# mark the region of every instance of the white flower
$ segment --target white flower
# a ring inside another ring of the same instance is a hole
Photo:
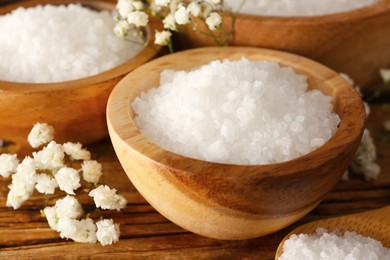
[[[106,185],[101,185],[96,188],[91,191],[90,190],[89,196],[93,197],[96,207],[100,207],[103,209],[109,209],[113,210],[114,209],[118,210],[118,211],[126,206],[127,202],[127,201],[122,195],[116,194],[116,189],[111,189]]]
[[[76,236],[79,226],[79,222],[78,220],[65,217],[63,217],[59,219],[57,226],[57,231],[61,232],[60,233],[61,238],[64,238],[71,239]]]
[[[7,197],[7,206],[16,209],[20,207],[22,203],[28,199],[34,191],[34,187],[36,182],[36,178],[35,163],[33,159],[29,157],[26,157],[21,164],[18,165],[16,173],[12,175],[12,182],[9,186],[10,190]]]
[[[221,0],[205,0],[208,2],[212,4],[217,5],[221,3]]]
[[[207,19],[206,18],[206,23],[208,27],[210,30],[214,30],[221,25],[222,20],[221,16],[217,13],[215,12],[211,12]]]
[[[170,0],[156,0],[154,1],[157,6],[167,6],[170,2]]]
[[[61,169],[55,174],[55,178],[58,184],[60,189],[66,192],[66,193],[74,195],[74,190],[76,190],[81,186],[80,181],[80,177],[78,171],[72,168],[65,167]]]
[[[33,148],[36,148],[43,144],[45,144],[53,140],[54,136],[54,128],[51,126],[45,123],[36,123],[33,127],[31,131],[28,136],[28,141]]]
[[[178,24],[183,25],[189,23],[190,19],[189,18],[189,14],[187,9],[182,5],[180,5],[174,15],[175,19]]]
[[[121,17],[126,18],[130,13],[134,11],[134,9],[133,0],[119,0],[116,7],[117,8],[119,13]]]
[[[187,9],[189,13],[195,17],[198,17],[200,15],[201,11],[201,7],[198,2],[194,1],[195,2],[191,2],[188,6]]]
[[[59,218],[56,211],[55,207],[45,207],[43,211],[46,218],[51,229],[58,231],[58,224]]]
[[[102,165],[96,161],[92,160],[88,161],[84,161],[81,166],[82,167],[83,177],[85,181],[96,184],[98,183],[103,173],[102,172]]]
[[[75,197],[67,195],[65,198],[57,200],[55,207],[57,215],[60,219],[65,217],[73,219],[79,218],[84,212],[81,205]]]
[[[38,152],[34,152],[33,155],[39,169],[46,169],[55,171],[56,170],[64,166],[64,162],[63,161],[65,156],[63,146],[59,144],[58,145],[55,141],[51,141],[48,145]]]
[[[144,5],[142,1],[135,1],[134,0],[133,5],[135,9],[135,10],[139,11],[144,9]]]
[[[382,78],[385,83],[390,82],[390,69],[381,69],[380,72]]]
[[[44,194],[54,194],[55,190],[58,186],[58,185],[57,181],[53,178],[46,174],[38,174],[36,178],[36,183],[35,187],[38,192]]]
[[[94,222],[91,218],[88,218],[78,221],[76,225],[78,226],[76,234],[72,237],[70,238],[77,242],[88,243],[96,243],[97,240],[96,233],[97,228]]]
[[[105,219],[101,220],[96,223],[97,227],[97,230],[96,235],[98,240],[103,246],[108,245],[115,243],[119,240],[120,232],[119,228],[119,224],[114,224],[112,219]]]
[[[171,14],[167,15],[163,20],[163,24],[165,29],[172,30],[177,30],[175,19],[173,15]]]
[[[90,243],[94,243],[97,241],[96,234],[96,226],[92,219],[88,218],[80,220],[72,219],[64,217],[66,218],[60,218],[58,222],[58,231],[62,233],[60,233],[61,238],[66,238],[71,239],[77,242]]]
[[[173,13],[178,9],[179,5],[181,5],[182,0],[171,0],[169,4],[169,8],[171,13]]]
[[[141,11],[133,11],[135,12],[131,12],[127,17],[127,21],[129,24],[133,24],[137,27],[146,26],[148,22],[148,17],[146,13]]]
[[[163,31],[159,32],[160,31],[155,31],[155,39],[154,43],[160,45],[167,45],[170,41],[170,37],[172,36],[171,32],[167,31]]]
[[[11,175],[10,174],[15,172],[19,163],[18,158],[17,160],[17,155],[5,154],[0,154],[0,176],[7,178]]]
[[[355,157],[350,166],[351,169],[354,173],[359,174],[364,176],[366,180],[371,180],[376,179],[380,172],[380,168],[378,164],[375,163],[376,157],[376,148],[373,140],[368,129],[365,129],[363,135],[362,140],[359,146]]]
[[[127,36],[130,29],[130,26],[128,22],[124,20],[121,20],[117,22],[114,28],[114,33],[118,36],[122,38],[125,38]]]
[[[386,131],[390,131],[390,120],[388,120],[384,122],[384,127]]]
[[[90,160],[91,155],[89,151],[85,149],[82,149],[82,145],[79,143],[74,143],[68,142],[63,144],[64,152],[68,155],[74,160]]]

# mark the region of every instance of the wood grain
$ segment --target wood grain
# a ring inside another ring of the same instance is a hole
[[[119,159],[133,184],[153,207],[173,222],[195,233],[218,239],[245,239],[263,236],[281,229],[302,217],[318,204],[325,195],[337,182],[347,168],[355,152],[360,139],[365,117],[361,100],[354,89],[336,73],[313,61],[291,54],[263,49],[230,47],[220,48],[215,47],[192,50],[162,57],[139,68],[122,80],[113,90],[108,103],[107,114],[110,136]],[[184,157],[167,151],[159,147],[143,136],[133,122],[134,112],[129,105],[142,91],[158,86],[159,75],[162,69],[187,70],[208,63],[213,60],[226,58],[236,60],[245,57],[251,60],[269,60],[278,62],[284,66],[290,66],[300,73],[307,76],[310,88],[317,89],[328,95],[333,96],[334,108],[342,120],[338,130],[331,140],[318,149],[302,157],[282,163],[258,166],[244,166],[209,163]]]
[[[70,141],[80,142],[87,144],[95,142],[108,136],[105,117],[105,109],[109,94],[113,88],[127,73],[156,56],[160,47],[153,45],[145,48],[133,58],[112,69],[94,76],[81,79],[57,83],[35,84],[0,81],[0,139],[16,142],[16,150],[22,150],[29,151],[29,146],[26,138],[33,125],[37,122],[45,122],[54,126],[56,130],[56,139],[61,142]],[[7,5],[0,8],[0,16],[20,6],[28,7],[48,3],[59,5],[75,2],[71,0],[33,0]],[[82,0],[76,1],[88,7],[99,10],[113,10],[115,6],[114,2],[99,0]],[[152,31],[159,26],[153,19],[147,31],[148,40],[153,43]]]
[[[371,82],[379,80],[379,69],[390,66],[390,18],[390,0],[384,0],[365,8],[344,13],[312,17],[271,17],[237,14],[233,36],[230,41],[229,45],[262,47],[287,51],[302,55],[318,61],[332,68],[338,72],[346,73],[356,81],[364,90],[368,90]],[[191,26],[186,26],[181,33],[176,35],[176,44],[182,48],[189,48],[216,45],[210,37],[194,32]],[[224,26],[228,31],[231,23],[230,17],[226,15]],[[208,31],[203,25],[200,30]],[[199,26],[203,24],[198,21]]]
[[[61,259],[213,259],[258,259],[267,260],[274,259],[275,253],[279,243],[286,235],[296,227],[311,221],[380,208],[390,204],[390,164],[388,160],[390,156],[390,143],[384,141],[385,136],[382,123],[386,119],[390,119],[390,107],[374,106],[368,124],[378,147],[378,161],[382,168],[378,181],[366,182],[359,178],[353,178],[347,182],[339,182],[318,206],[302,219],[296,223],[274,234],[261,238],[248,240],[232,241],[210,239],[193,234],[173,224],[154,210],[142,197],[130,182],[122,168],[108,139],[89,148],[95,156],[100,154],[98,160],[103,163],[104,181],[109,185],[118,189],[128,200],[128,204],[125,210],[121,212],[103,212],[108,216],[121,223],[122,236],[120,242],[112,246],[81,244],[60,239],[57,233],[49,229],[45,220],[40,215],[39,210],[45,206],[45,197],[35,193],[33,198],[16,211],[5,206],[6,197],[8,190],[6,185],[10,182],[0,177],[0,259],[51,259],[55,257]],[[77,195],[85,208],[92,208],[92,201],[85,196]]]

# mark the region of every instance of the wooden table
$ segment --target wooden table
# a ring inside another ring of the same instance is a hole
[[[210,239],[193,234],[177,226],[166,219],[153,209],[141,196],[131,184],[118,161],[109,140],[100,143],[90,147],[93,154],[98,156],[104,167],[104,181],[109,185],[121,191],[129,201],[126,209],[120,212],[103,212],[104,217],[112,218],[121,225],[121,240],[113,245],[104,247],[99,244],[83,244],[61,239],[58,233],[50,229],[45,219],[40,215],[40,211],[45,205],[45,197],[34,193],[33,197],[18,210],[5,207],[9,180],[0,179],[0,259],[49,259],[57,258],[80,259],[92,258],[117,259],[121,258],[132,259],[273,259],[277,246],[282,239],[293,227],[312,220],[364,211],[379,208],[390,204],[390,164],[388,160],[390,156],[390,133],[385,134],[382,123],[384,119],[390,119],[390,107],[377,105],[372,108],[372,112],[368,124],[375,138],[378,149],[378,161],[382,168],[381,175],[377,181],[367,182],[360,178],[354,178],[347,182],[338,183],[324,201],[309,214],[297,223],[274,234],[262,238],[240,241],[225,241]],[[84,194],[78,197],[86,210],[92,210],[93,200]],[[57,193],[54,197],[59,195],[63,197],[63,193]],[[49,205],[54,203],[50,200]]]

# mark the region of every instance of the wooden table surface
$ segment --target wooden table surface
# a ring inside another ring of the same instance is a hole
[[[31,259],[58,258],[79,259],[92,258],[117,259],[121,258],[132,259],[273,259],[277,246],[284,236],[295,226],[313,220],[379,208],[390,204],[390,133],[386,135],[382,123],[384,119],[390,119],[390,107],[377,105],[373,107],[368,124],[375,138],[378,149],[378,161],[382,168],[381,175],[377,181],[367,182],[360,178],[354,178],[347,182],[339,182],[319,206],[297,223],[274,234],[262,238],[240,241],[225,241],[210,239],[193,234],[177,226],[166,219],[153,209],[141,196],[131,184],[118,161],[109,140],[104,141],[89,148],[98,157],[104,168],[104,181],[111,186],[119,190],[128,200],[128,206],[121,212],[113,211],[103,212],[104,217],[112,218],[121,225],[121,240],[113,245],[104,247],[99,244],[83,244],[61,239],[58,233],[50,229],[45,219],[41,217],[40,211],[45,205],[45,197],[35,193],[32,198],[16,211],[5,206],[9,181],[0,177],[0,259]],[[93,201],[85,194],[77,197],[87,211],[92,209]],[[50,200],[48,204],[54,204]],[[59,193],[53,197],[63,194]]]

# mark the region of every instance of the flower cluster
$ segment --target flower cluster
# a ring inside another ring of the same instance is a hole
[[[152,0],[144,4],[144,2],[139,0],[118,0],[117,7],[118,13],[116,26],[113,31],[122,38],[126,38],[131,31],[135,28],[140,32],[140,28],[148,24],[148,16],[146,12],[149,12],[163,21],[164,31],[155,31],[155,44],[162,45],[166,45],[171,48],[171,37],[173,31],[178,31],[179,26],[190,24],[194,31],[205,34],[211,37],[220,45],[225,44],[221,38],[223,34],[221,25],[222,21],[222,14],[226,11],[221,0],[194,0],[190,1],[174,0]],[[202,31],[199,26],[198,21],[206,24],[206,31]],[[219,31],[218,35],[214,35],[213,31]]]
[[[351,171],[355,174],[364,176],[367,181],[376,179],[380,173],[381,169],[379,165],[376,162],[377,158],[376,153],[376,147],[373,139],[368,129],[364,129],[363,137],[353,160],[349,167]],[[347,74],[339,74],[348,81],[351,85],[355,85],[353,81]],[[367,118],[370,113],[370,108],[367,102],[364,102],[365,110]],[[343,176],[343,180],[348,180],[350,173],[348,170]],[[356,91],[362,96],[359,86],[355,86]]]
[[[45,207],[42,211],[52,229],[58,231],[61,237],[73,240],[77,242],[94,243],[99,241],[103,246],[117,242],[120,234],[119,225],[114,223],[112,219],[104,219],[95,223],[90,217],[82,218],[85,214],[83,208],[74,195],[77,190],[85,184],[93,188],[88,195],[93,198],[97,208],[115,210],[122,210],[127,204],[126,199],[115,190],[99,183],[102,175],[102,165],[96,161],[91,159],[91,154],[78,143],[71,143],[59,144],[54,141],[54,128],[44,123],[36,123],[28,136],[28,140],[33,149],[48,144],[39,151],[33,152],[32,157],[26,157],[20,164],[16,155],[6,154],[0,154],[0,175],[4,177],[12,177],[12,182],[9,186],[10,190],[7,199],[7,206],[17,209],[31,196],[34,191],[44,194],[54,194],[57,188],[67,194],[63,199],[57,200],[54,206]],[[80,170],[67,166],[77,161],[82,161]]]

